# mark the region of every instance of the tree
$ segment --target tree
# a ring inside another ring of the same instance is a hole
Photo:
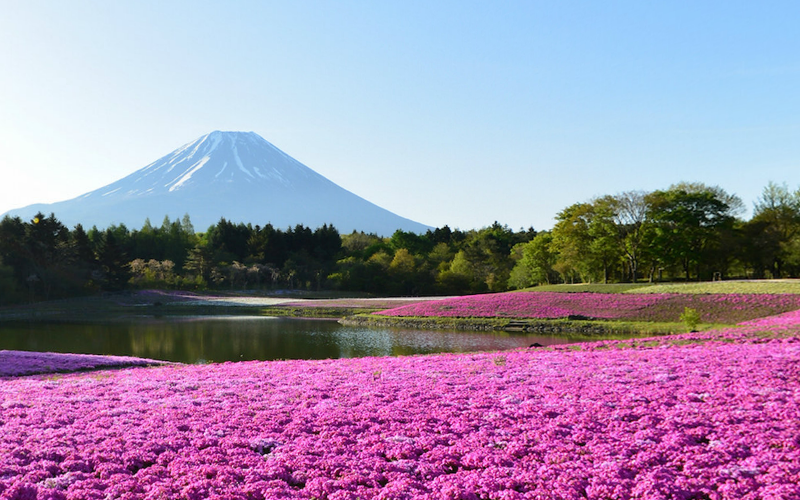
[[[28,275],[27,272],[26,260],[27,250],[25,246],[26,226],[19,217],[13,217],[5,216],[0,223],[0,258],[4,263],[12,269],[14,280],[20,290],[24,289]]]
[[[762,269],[768,270],[773,278],[784,277],[786,264],[791,261],[795,262],[800,259],[793,256],[797,253],[797,245],[793,243],[800,234],[800,190],[790,192],[786,184],[780,185],[770,182],[764,189],[754,208],[754,214],[744,230],[748,233],[749,242],[759,242],[754,248],[750,258],[752,264],[758,269],[757,274],[762,275]],[[795,267],[793,275],[798,271]]]
[[[195,281],[199,284],[208,283],[211,278],[211,274],[213,265],[213,257],[212,252],[208,245],[200,241],[195,247],[190,250],[184,265],[184,269],[194,274],[196,278]]]
[[[588,278],[590,266],[588,259],[588,248],[591,240],[588,230],[588,221],[591,211],[591,206],[587,203],[576,203],[559,212],[556,217],[557,221],[552,230],[552,247],[557,255],[557,259],[554,266],[562,276],[565,281],[574,282],[576,274]]]
[[[462,250],[456,253],[448,268],[437,275],[437,286],[440,292],[448,294],[464,293],[470,291],[474,291],[474,287],[476,282],[472,264],[467,258],[465,252]]]
[[[359,254],[374,244],[382,240],[375,234],[366,234],[363,232],[357,232],[354,230],[351,234],[343,235],[341,238],[342,243],[341,244],[343,249],[351,255]]]
[[[553,236],[548,232],[539,232],[533,240],[515,246],[515,254],[519,255],[518,259],[510,274],[509,281],[509,287],[519,289],[541,284],[553,283],[556,277],[553,267],[558,257],[552,250]]]
[[[426,232],[426,236],[429,241],[434,244],[443,243],[450,245],[453,241],[455,234],[447,225],[440,228],[435,228],[433,231],[429,230]]]
[[[610,270],[622,260],[623,254],[617,240],[619,232],[615,219],[616,200],[612,197],[607,196],[594,201],[592,205],[592,217],[589,223],[588,232],[592,239],[589,245],[589,253],[591,257],[594,269],[602,269],[603,282],[608,283]]]
[[[181,221],[181,226],[184,232],[189,236],[195,236],[195,230],[188,213],[185,213]]]
[[[228,221],[222,217],[219,222],[214,226],[210,227],[206,235],[209,247],[213,249],[215,261],[229,263],[235,261],[244,262],[249,254],[248,249],[248,244],[251,234],[251,228],[241,223],[237,224]]]
[[[432,250],[434,243],[428,238],[427,234],[421,235],[411,232],[407,232],[397,229],[389,241],[389,245],[395,250],[406,249],[413,254],[426,254]]]
[[[0,257],[0,305],[6,305],[14,303],[21,299],[21,295],[16,285],[16,281],[14,278],[14,270],[9,266],[3,265],[2,257]]]
[[[724,199],[729,199],[720,188],[709,188],[701,184],[678,184],[665,191],[656,191],[647,196],[650,209],[649,215],[656,227],[656,236],[653,240],[654,251],[663,257],[667,265],[677,266],[683,270],[686,280],[690,280],[692,269],[699,280],[708,270],[713,259],[709,255],[718,247],[721,231],[732,229],[734,220],[731,208]]]
[[[627,191],[614,196],[610,205],[614,214],[613,218],[617,229],[617,244],[627,264],[628,272],[631,282],[637,282],[639,269],[643,258],[643,254],[646,254],[645,243],[648,239],[650,227],[648,217],[648,203],[644,191]]]
[[[427,254],[426,258],[430,266],[438,272],[445,270],[449,265],[456,253],[451,248],[449,244],[441,242],[434,246],[430,253]]]
[[[341,252],[342,246],[342,239],[337,229],[332,225],[325,224],[315,230],[313,236],[313,256],[327,267],[331,266],[336,261],[336,256]]]
[[[415,264],[413,255],[405,248],[400,248],[395,254],[389,266],[389,270],[392,274],[401,275],[405,275],[407,276],[414,272]]]
[[[158,287],[171,286],[175,284],[175,267],[173,262],[168,260],[160,261],[153,259],[146,261],[142,259],[135,259],[129,263],[128,267],[130,272],[131,277],[130,282],[136,285],[144,287]]]
[[[508,227],[495,222],[492,226],[475,231],[470,231],[460,252],[464,262],[457,265],[465,269],[458,274],[471,275],[471,283],[470,288],[473,292],[490,291],[505,291],[513,262],[510,257],[511,250],[516,243],[520,242],[522,238],[516,234]],[[455,258],[459,258],[458,253]],[[469,267],[468,272],[465,267]]]
[[[93,250],[91,241],[81,224],[77,224],[70,235],[70,243],[72,255],[72,274],[77,286],[85,290],[94,288],[92,283],[94,275],[98,270],[97,260]]]
[[[558,256],[554,267],[559,270],[566,280],[577,272],[583,281],[599,281],[608,282],[609,270],[620,258],[620,252],[616,242],[617,228],[614,219],[614,198],[606,197],[587,203],[577,203],[559,212],[556,218],[557,222],[552,231],[552,249]]]
[[[40,212],[32,219],[31,223],[26,225],[26,231],[24,243],[25,253],[29,275],[28,279],[35,290],[45,299],[50,298],[55,286],[62,290],[67,284],[60,278],[72,264],[72,256],[69,245],[69,231],[52,213],[46,217]]]
[[[388,267],[388,272],[391,277],[392,293],[404,295],[415,294],[414,284],[415,270],[416,266],[414,256],[405,248],[401,248],[396,251],[392,260]]]
[[[187,214],[183,218],[188,224],[188,228],[184,227],[182,222],[177,219],[171,223],[167,217],[162,226],[162,238],[165,240],[164,245],[164,252],[161,260],[174,262],[178,271],[182,270],[189,250],[194,247],[196,243],[196,239],[193,228]]]
[[[103,276],[102,289],[109,291],[118,291],[124,288],[130,276],[127,255],[117,240],[114,229],[109,228],[103,234],[98,253],[98,260]]]

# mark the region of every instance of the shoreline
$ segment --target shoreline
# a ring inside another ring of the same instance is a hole
[[[431,330],[480,331],[500,331],[516,333],[540,333],[552,335],[570,334],[586,336],[617,334],[624,335],[638,334],[645,335],[666,335],[687,333],[686,327],[681,323],[657,323],[587,320],[549,319],[473,318],[447,317],[401,317],[360,314],[339,319],[339,323],[348,326],[405,328]],[[708,328],[714,328],[718,325],[708,325]]]

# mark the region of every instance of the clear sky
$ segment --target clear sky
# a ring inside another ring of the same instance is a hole
[[[0,0],[0,212],[34,203],[65,200],[110,183],[212,130],[254,131],[306,165],[345,188],[389,210],[428,225],[475,229],[497,221],[515,228],[549,229],[557,212],[570,204],[624,191],[661,189],[680,181],[706,182],[740,195],[750,208],[769,180],[800,187],[800,2],[794,1],[480,1],[165,1]]]

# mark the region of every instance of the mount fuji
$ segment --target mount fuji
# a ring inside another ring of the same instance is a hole
[[[122,223],[132,229],[139,229],[148,217],[156,225],[167,215],[173,220],[189,213],[194,226],[201,231],[216,223],[223,217],[231,221],[265,225],[270,222],[276,229],[302,224],[313,229],[328,223],[344,234],[355,230],[387,236],[399,229],[418,233],[426,231],[429,227],[394,214],[342,188],[283,152],[254,132],[229,132],[215,131],[183,146],[145,167],[115,182],[70,200],[49,204],[37,204],[9,211],[7,215],[31,219],[37,212],[52,213],[69,228],[79,223],[88,228],[94,225],[100,228]]]

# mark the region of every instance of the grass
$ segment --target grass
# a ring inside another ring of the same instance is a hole
[[[695,283],[680,283],[658,284],[629,291],[624,293],[672,293],[695,294],[800,294],[800,280],[737,280],[733,281],[699,282]]]
[[[260,314],[264,316],[290,317],[303,318],[328,318],[337,319],[349,316],[355,313],[364,313],[368,314],[382,309],[376,308],[372,309],[362,308],[332,307],[312,307],[290,306],[282,306],[278,305],[264,308],[260,308]]]
[[[653,284],[647,283],[611,283],[607,284],[589,283],[584,283],[580,284],[561,284],[541,285],[516,291],[541,292],[583,293],[623,293],[634,290],[638,291],[639,289],[653,286]]]
[[[599,336],[605,337],[617,335],[624,339],[633,335],[660,335],[685,333],[689,332],[685,324],[680,322],[613,321],[599,320],[535,319],[482,318],[434,317],[398,317],[369,314],[359,314],[339,321],[343,324],[365,326],[396,327],[448,330],[475,331],[522,331],[530,333],[554,334],[571,338],[575,336],[589,338]],[[700,328],[707,329],[730,327],[730,325],[703,323]]]
[[[638,294],[667,293],[696,294],[800,294],[800,280],[782,279],[780,280],[735,280],[710,282],[668,283],[624,283],[602,284],[573,284],[543,285],[529,288],[520,291],[576,293],[582,292],[601,293],[633,293]]]

